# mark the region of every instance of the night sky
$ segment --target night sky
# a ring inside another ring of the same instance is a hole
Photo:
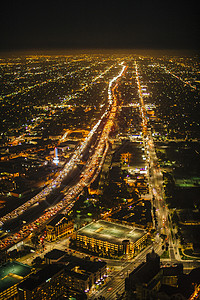
[[[13,1],[7,0],[1,7],[0,11],[1,37],[0,50],[50,49],[89,48],[129,48],[138,49],[142,48],[147,49],[199,49],[199,10],[198,1],[164,1],[166,0],[155,1],[151,0],[147,1],[142,0],[88,1],[65,0],[47,1],[43,0],[39,1]]]

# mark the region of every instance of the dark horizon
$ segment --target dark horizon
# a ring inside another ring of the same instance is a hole
[[[150,1],[136,1],[132,3],[125,1],[118,3],[112,1],[94,4],[90,1],[84,2],[66,2],[58,0],[54,5],[48,2],[44,1],[37,6],[37,2],[32,6],[24,1],[17,2],[13,1],[4,4],[0,14],[1,18],[1,26],[2,30],[0,52],[38,49],[42,50],[69,49],[173,49],[182,50],[180,49],[199,50],[199,25],[197,8],[194,3],[177,3],[176,1],[163,3],[156,1],[150,3]]]
[[[199,56],[199,51],[196,49],[148,49],[118,48],[63,48],[47,49],[49,48],[43,49],[38,49],[10,49],[6,51],[0,49],[0,58],[22,57],[35,56],[63,56],[96,55],[114,55],[125,56],[123,55],[148,56],[160,57],[169,56]]]

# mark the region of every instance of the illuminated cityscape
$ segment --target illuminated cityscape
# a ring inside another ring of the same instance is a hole
[[[198,280],[193,282],[197,286],[186,293],[182,289],[183,276],[189,285],[191,270],[199,270],[199,203],[198,196],[200,188],[199,161],[199,73],[198,56],[179,56],[171,54],[159,56],[132,54],[107,54],[52,55],[26,56],[1,59],[2,89],[1,99],[2,103],[1,118],[1,208],[0,213],[2,262],[16,260],[20,263],[35,266],[36,270],[46,267],[45,258],[50,257],[51,272],[55,279],[46,287],[42,286],[41,295],[47,294],[61,297],[68,294],[78,299],[103,297],[111,299],[142,299],[139,293],[145,293],[146,300],[153,294],[156,298],[162,293],[168,295],[166,285],[174,288],[173,294],[177,291],[191,296],[198,291]],[[153,251],[159,259],[159,268],[148,278],[146,289],[137,281],[132,282],[135,272],[145,273],[153,262],[145,261],[145,256]],[[3,290],[1,298],[12,292],[25,300],[25,290],[29,298],[39,297],[35,290],[30,289],[27,279],[16,289]],[[98,281],[92,271],[97,261],[104,261],[106,267]],[[62,258],[62,267],[57,268],[56,261],[64,255],[74,257],[69,270]],[[62,285],[54,290],[57,280],[61,281],[67,279],[67,287]],[[90,271],[82,268],[86,259],[91,263]],[[152,279],[156,285],[149,285]],[[41,283],[35,282],[38,289]]]
[[[175,1],[102,1],[42,1],[38,2],[2,1],[0,16],[1,29],[0,58],[0,260],[0,300],[147,300],[200,299],[200,95],[199,16],[196,3]]]

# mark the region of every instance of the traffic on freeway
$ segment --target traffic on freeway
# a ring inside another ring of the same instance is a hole
[[[42,215],[30,223],[22,224],[19,230],[13,233],[11,232],[7,234],[7,236],[0,241],[0,249],[8,248],[29,236],[44,225],[48,220],[56,215],[61,210],[69,211],[75,202],[76,197],[80,194],[84,187],[88,185],[93,180],[95,175],[97,176],[108,148],[108,139],[118,107],[117,106],[117,98],[115,94],[115,90],[118,84],[118,79],[122,76],[126,69],[125,65],[121,63],[122,68],[118,75],[110,80],[108,90],[108,95],[109,103],[108,108],[91,130],[81,146],[78,147],[70,160],[59,173],[59,175],[46,187],[38,194],[29,201],[3,217],[0,220],[2,226],[10,219],[16,218],[27,210],[36,203],[38,203],[45,200],[47,195],[48,195],[55,189],[60,187],[62,182],[69,172],[73,170],[81,160],[83,153],[90,144],[92,138],[102,123],[103,123],[102,129],[95,144],[94,151],[91,152],[89,157],[77,183],[66,191],[63,199],[53,206],[48,207],[43,213]]]

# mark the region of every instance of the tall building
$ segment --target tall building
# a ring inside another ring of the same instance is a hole
[[[154,293],[158,291],[161,285],[161,275],[163,275],[159,272],[160,270],[160,258],[153,250],[151,253],[147,254],[146,261],[146,262],[141,264],[134,270],[130,273],[128,278],[126,278],[125,283],[125,287],[126,291],[131,291],[136,292],[134,293],[138,295],[136,299],[150,299],[150,298]]]
[[[191,295],[200,295],[200,268],[194,269],[187,275],[183,273],[183,264],[178,264],[167,267],[160,267],[160,257],[153,251],[146,255],[146,261],[141,264],[134,270],[129,274],[125,281],[125,288],[127,296],[127,299],[143,300],[156,299],[200,299]]]
[[[58,151],[56,147],[55,146],[54,153],[54,157],[53,161],[57,166],[59,162],[58,154]]]

